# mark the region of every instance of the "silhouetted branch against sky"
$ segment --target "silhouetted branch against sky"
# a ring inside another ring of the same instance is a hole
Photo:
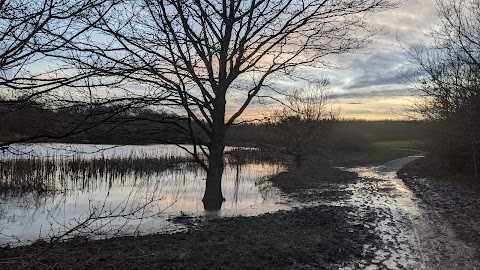
[[[439,10],[439,22],[426,35],[432,37],[431,42],[416,46],[407,52],[418,69],[424,75],[417,80],[417,87],[422,94],[421,98],[426,98],[421,104],[426,106],[420,109],[422,115],[428,119],[439,119],[451,117],[466,106],[467,111],[475,112],[476,107],[468,104],[475,104],[474,98],[478,97],[478,71],[480,67],[480,34],[478,30],[480,26],[480,1],[460,0],[448,1],[438,0]],[[463,116],[464,120],[471,116]]]
[[[206,163],[197,158],[207,172],[206,190],[203,200],[206,208],[219,208],[222,202],[221,181],[223,170],[223,154],[226,130],[238,119],[259,94],[265,95],[278,76],[291,76],[299,66],[323,67],[326,56],[342,54],[362,49],[376,31],[365,20],[371,14],[393,8],[400,2],[393,0],[338,1],[332,0],[252,0],[248,1],[232,0],[204,0],[162,1],[146,0],[142,1],[125,1],[106,12],[91,12],[81,20],[84,25],[93,26],[73,40],[68,40],[65,50],[45,55],[61,59],[81,76],[88,73],[88,97],[107,98],[123,96],[127,84],[141,86],[147,105],[151,102],[162,107],[169,107],[186,116],[188,120],[189,135],[196,150],[199,144],[205,144],[208,149],[208,159]],[[97,94],[95,88],[108,83],[109,89],[102,88]],[[238,102],[231,102],[232,98]]]
[[[69,47],[76,53],[62,55],[66,59],[76,63],[77,68],[99,75],[98,79],[122,80],[122,83],[139,84],[146,88],[151,87],[152,91],[165,91],[176,94],[167,101],[171,104],[176,104],[196,118],[212,124],[213,101],[219,97],[229,96],[227,101],[238,100],[237,104],[227,103],[229,118],[227,124],[233,123],[252,101],[259,91],[264,91],[262,86],[272,83],[280,75],[291,75],[298,66],[322,67],[324,56],[344,53],[361,49],[375,31],[369,27],[363,17],[366,13],[385,10],[394,7],[392,1],[373,0],[369,1],[229,1],[127,1],[122,5],[115,8],[97,24],[95,30],[83,36],[84,40]],[[89,16],[88,20],[95,20],[95,16]]]
[[[122,0],[98,1],[67,1],[63,0],[47,1],[3,0],[0,15],[0,31],[3,35],[0,40],[2,68],[0,74],[0,86],[8,84],[9,92],[2,87],[2,96],[21,95],[26,99],[30,98],[29,94],[43,94],[37,90],[61,89],[65,86],[76,86],[88,84],[95,86],[88,73],[84,72],[82,76],[54,59],[60,48],[64,56],[77,57],[64,43],[74,38],[84,40],[75,45],[87,50],[109,47],[108,57],[119,59],[125,56],[124,66],[137,60],[128,56],[137,53],[137,57],[148,56],[150,62],[159,60],[152,57],[156,54],[163,54],[168,47],[159,44],[159,33],[155,33],[156,23],[163,23],[160,19],[150,20],[160,10],[157,1],[126,1]],[[424,42],[426,38],[423,33],[435,20],[437,10],[435,0],[403,0],[399,7],[378,13],[362,13],[349,17],[362,19],[383,33],[372,38],[369,46],[360,53],[336,55],[315,58],[317,69],[307,60],[297,56],[296,61],[305,60],[306,64],[293,69],[288,64],[283,67],[289,78],[275,72],[262,82],[280,90],[298,87],[305,83],[296,78],[314,78],[325,75],[332,83],[332,89],[341,97],[355,97],[355,99],[341,98],[337,101],[342,104],[342,115],[349,117],[384,118],[389,116],[382,106],[397,108],[399,97],[395,94],[409,88],[402,79],[405,69],[398,42],[407,47]],[[248,98],[241,95],[245,88],[257,83],[261,79],[251,73],[244,73],[233,82],[227,95],[227,115],[232,116]],[[285,56],[292,52],[291,44],[298,48],[300,44],[292,41],[305,39],[307,26],[300,26],[297,31],[281,38],[288,38],[290,44],[281,44],[270,51],[284,54],[280,60],[269,52],[258,63],[286,60]],[[214,52],[211,42],[216,40],[214,25],[208,26],[208,31],[198,32],[205,22],[199,19],[202,14],[187,13],[186,18],[194,33],[202,33],[206,37],[200,47],[208,45]],[[117,28],[122,29],[121,34],[128,34],[129,30],[140,25],[146,25],[135,39],[128,39],[129,35],[123,37],[124,45],[128,45],[133,51],[118,50],[120,40],[107,33]],[[134,85],[128,85],[129,80],[125,79],[124,88],[136,89],[138,93],[153,93],[144,89],[148,83],[158,90],[158,80],[150,81],[147,71],[142,78],[146,82],[142,87],[138,86],[139,75],[135,78]],[[254,15],[259,15],[266,2],[280,10],[280,2],[296,5],[309,4],[304,1],[256,1],[258,9]],[[222,3],[200,1],[199,5],[204,6],[207,15],[218,21],[215,6]],[[231,43],[240,42],[247,25],[245,16],[243,21],[236,22],[233,34],[239,38]],[[258,112],[265,109],[255,102],[242,116],[247,119],[258,117]],[[168,13],[178,12],[175,6],[176,1],[163,1]],[[290,8],[270,24],[276,26],[287,16],[293,15]],[[182,9],[189,8],[192,13],[199,9],[194,0],[190,4],[184,1]],[[348,8],[348,1],[325,1],[327,5],[332,3],[343,9]],[[145,37],[152,42],[141,47],[151,47],[150,51],[135,47]],[[109,21],[94,32],[90,27],[93,23],[98,24],[99,20]],[[245,13],[249,1],[242,1],[237,11]],[[376,93],[377,98],[361,98],[364,91]],[[322,69],[320,64],[325,62],[344,69],[331,68]],[[322,48],[317,46],[308,46],[307,50],[320,49],[315,56],[321,56]],[[102,81],[94,81],[103,85],[116,82],[103,77]],[[100,64],[104,60],[97,56],[91,59],[92,63]],[[191,64],[197,68],[206,68],[201,61]],[[329,22],[339,23],[341,17],[333,16]],[[175,18],[173,27],[181,27],[179,18]],[[113,95],[106,86],[101,95]],[[135,66],[130,66],[132,75],[138,75]],[[258,28],[269,20],[263,20],[254,25]],[[354,114],[355,110],[366,110],[366,114]],[[310,38],[308,44],[315,44],[315,38]],[[317,30],[328,33],[326,26]],[[267,32],[256,32],[258,38]],[[319,6],[322,1],[309,1]],[[363,6],[373,1],[360,1]],[[45,12],[52,7],[52,16]],[[21,47],[22,54],[13,52]],[[263,28],[269,31],[276,30],[272,28]],[[189,56],[198,60],[198,55]],[[268,65],[256,66],[265,69]],[[341,49],[347,51],[344,43]],[[111,76],[117,71],[110,70]],[[341,30],[335,36],[341,36]],[[308,54],[312,60],[314,54]],[[149,3],[151,10],[146,10]],[[26,40],[25,35],[32,37]],[[8,58],[10,65],[5,64]],[[348,15],[345,9],[343,15]],[[315,17],[317,21],[323,18]],[[83,51],[83,56],[89,52]]]
[[[67,44],[87,31],[96,23],[101,16],[87,24],[82,24],[82,17],[87,17],[90,10],[97,10],[101,14],[105,14],[119,1],[112,1],[86,0],[73,1],[59,0],[32,1],[20,0],[1,0],[0,6],[0,95],[9,102],[24,102],[41,96],[51,91],[74,85],[78,82],[86,79],[91,74],[85,73],[74,73],[64,67],[48,62],[54,60],[47,55],[66,49]]]

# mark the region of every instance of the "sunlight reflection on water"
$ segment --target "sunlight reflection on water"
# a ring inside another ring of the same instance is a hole
[[[155,156],[186,156],[172,146],[159,145],[111,147],[104,153],[94,150],[105,146],[51,144],[39,145],[17,147],[22,155],[8,153],[3,156],[4,161],[18,160],[16,174],[8,175],[8,168],[2,168],[1,181],[12,184],[23,181],[32,181],[46,186],[45,191],[34,191],[3,190],[0,195],[0,244],[23,244],[36,239],[62,235],[66,231],[76,226],[79,234],[97,235],[97,238],[127,234],[142,234],[185,230],[183,226],[170,222],[171,217],[185,215],[201,216],[206,214],[201,201],[204,191],[206,174],[202,169],[190,163],[184,163],[155,171],[149,170],[142,172],[131,170],[130,163],[116,162],[117,167],[103,168],[97,164],[108,163],[109,158],[127,158],[134,159],[137,155],[148,159],[139,159],[140,162],[151,162]],[[227,165],[224,172],[222,188],[226,201],[216,216],[255,215],[290,208],[285,197],[265,179],[269,176],[286,170],[284,165],[271,163],[248,163],[240,165]],[[99,157],[94,166],[86,160],[80,167],[64,161],[73,156],[77,161]],[[55,156],[50,165],[39,165],[38,157]],[[30,159],[22,168],[21,158]]]

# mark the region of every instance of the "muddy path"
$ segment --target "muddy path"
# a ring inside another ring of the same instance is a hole
[[[280,211],[252,217],[209,218],[186,217],[176,221],[188,226],[189,230],[181,233],[123,237],[94,241],[81,238],[51,246],[41,242],[28,246],[0,249],[0,269],[209,269],[369,269],[480,269],[476,252],[457,236],[449,221],[430,204],[425,203],[433,193],[445,197],[436,189],[420,200],[397,176],[397,171],[406,164],[418,158],[414,156],[395,160],[379,166],[367,166],[340,170],[315,164],[305,168],[281,173],[269,180],[301,205],[289,211]],[[480,218],[480,202],[478,214]]]
[[[390,161],[380,166],[360,167],[345,170],[358,173],[359,181],[346,187],[352,194],[350,199],[344,205],[356,207],[357,211],[350,213],[350,222],[360,223],[382,238],[381,242],[374,246],[364,245],[365,257],[374,258],[369,260],[361,260],[343,268],[346,269],[477,269],[478,263],[473,259],[475,254],[466,244],[457,237],[451,228],[435,210],[425,204],[413,194],[397,176],[397,171],[410,162],[422,156],[413,156]],[[373,222],[363,219],[364,214],[376,214]]]

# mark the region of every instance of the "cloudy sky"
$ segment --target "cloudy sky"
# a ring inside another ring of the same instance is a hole
[[[412,71],[412,67],[406,59],[402,46],[406,48],[429,41],[424,34],[436,22],[436,5],[435,0],[405,0],[399,8],[375,14],[369,18],[370,22],[387,33],[375,37],[372,44],[365,50],[339,57],[338,62],[342,68],[324,70],[320,72],[331,81],[336,98],[336,107],[340,109],[340,116],[348,118],[375,119],[396,119],[404,117],[405,107],[412,101],[412,85],[407,84],[407,79]]]
[[[395,119],[405,117],[404,111],[411,101],[413,89],[411,84],[407,83],[407,79],[412,73],[412,67],[406,59],[402,46],[406,48],[429,41],[425,34],[435,23],[437,9],[435,0],[403,0],[401,7],[376,14],[370,14],[369,19],[371,24],[382,30],[384,34],[375,36],[371,45],[362,51],[339,56],[336,62],[339,68],[333,68],[311,71],[321,77],[325,77],[330,80],[335,99],[335,107],[340,113],[340,117],[367,119]],[[242,119],[250,119],[259,117],[259,113],[266,112],[268,115],[268,108],[253,105],[243,115]],[[238,103],[239,101],[232,97],[231,103]],[[292,87],[284,83],[283,87]]]
[[[325,71],[326,75],[332,82],[335,93],[337,97],[336,102],[342,117],[370,119],[390,119],[404,117],[405,106],[411,102],[413,89],[411,85],[407,84],[407,79],[413,70],[405,57],[402,46],[407,48],[428,41],[424,34],[436,22],[436,5],[435,0],[405,0],[399,8],[376,14],[370,18],[371,22],[388,33],[374,37],[374,43],[363,52],[342,56],[340,60],[344,69]]]

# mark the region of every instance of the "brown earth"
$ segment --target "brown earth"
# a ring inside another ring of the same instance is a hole
[[[460,179],[456,176],[451,175],[436,166],[427,158],[414,161],[403,168],[397,173],[405,183],[421,201],[425,219],[430,223],[430,229],[422,242],[422,248],[428,257],[428,269],[480,269],[480,184],[475,181],[465,181],[465,179],[473,179],[473,177]]]
[[[318,205],[262,215],[255,217],[240,217],[217,219],[193,218],[182,218],[177,221],[189,224],[189,232],[166,235],[151,235],[139,237],[125,237],[99,241],[91,241],[79,239],[50,246],[45,243],[38,243],[31,246],[0,249],[0,269],[336,269],[345,265],[351,265],[360,260],[370,260],[370,255],[364,253],[363,246],[367,243],[375,247],[380,238],[358,222],[351,222],[350,213],[355,211],[354,207],[326,205]],[[277,186],[300,202],[309,202],[322,200],[335,201],[344,201],[349,195],[342,187],[347,184],[357,181],[357,175],[324,166],[310,164],[302,168],[279,174],[271,179]],[[361,217],[366,220],[376,218],[368,213]]]
[[[213,218],[184,217],[175,220],[189,226],[188,232],[165,235],[151,235],[139,237],[124,237],[98,241],[78,239],[50,246],[40,242],[30,246],[0,249],[0,269],[368,269],[480,269],[480,189],[477,183],[461,183],[449,180],[435,180],[425,159],[414,160],[398,172],[413,194],[394,176],[396,171],[413,159],[406,158],[387,163],[379,167],[364,167],[357,171],[360,175],[317,164],[312,164],[274,176],[270,181],[304,206],[290,211],[282,211],[255,217]]]

